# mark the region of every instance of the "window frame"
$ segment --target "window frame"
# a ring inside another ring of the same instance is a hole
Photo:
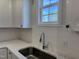
[[[42,12],[41,14],[41,9],[43,5],[40,4],[42,3],[43,4],[41,0],[39,0],[37,1],[37,5],[38,13],[37,11],[38,15],[38,25],[43,26],[60,26],[62,23],[63,17],[62,19],[63,13],[63,9],[62,2],[64,1],[61,0],[57,3],[55,4],[58,4],[59,9],[58,14],[58,20],[59,18],[58,23],[52,22],[41,22],[41,16]],[[40,3],[39,4],[39,2],[40,2]]]

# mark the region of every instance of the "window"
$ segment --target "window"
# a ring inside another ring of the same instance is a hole
[[[40,22],[42,23],[49,24],[47,23],[52,24],[50,23],[54,24],[58,24],[59,22],[59,8],[60,10],[59,3],[61,1],[57,0],[40,0],[40,6],[41,4],[40,9]]]

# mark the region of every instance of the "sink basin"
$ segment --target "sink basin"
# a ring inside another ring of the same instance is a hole
[[[20,53],[28,59],[56,59],[56,57],[49,54],[38,49],[33,47],[29,47],[24,49],[19,50]]]

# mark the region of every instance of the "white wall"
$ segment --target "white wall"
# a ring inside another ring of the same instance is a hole
[[[79,59],[79,46],[78,48],[79,42],[79,33],[77,32],[75,32],[71,29],[68,31],[67,32],[67,28],[66,30],[64,26],[63,27],[58,29],[58,34],[59,32],[58,37],[57,43],[58,42],[57,46],[58,44],[57,48],[58,50],[60,55],[62,55],[67,59],[68,58],[69,59]],[[79,5],[78,1],[79,3],[79,0],[67,0],[66,9],[66,17],[65,24],[70,24],[71,28],[75,25],[75,24],[79,24],[79,8],[77,6]],[[59,50],[60,50],[61,51],[59,51]],[[67,56],[68,56],[69,57],[67,57]]]
[[[77,14],[73,15],[74,14],[75,10],[71,10],[73,9],[72,3],[74,6],[74,4],[73,3],[75,2],[75,4],[74,8],[75,7],[76,10],[78,5],[79,4],[76,4],[77,3],[79,2],[79,0],[76,0],[78,2],[73,1],[75,0],[69,0],[67,2],[67,0],[65,1],[69,4],[66,5],[66,15],[65,24],[64,22],[63,26],[59,27],[41,27],[37,25],[37,14],[32,16],[34,17],[31,19],[33,19],[32,23],[33,21],[33,25],[32,34],[33,44],[39,46],[40,48],[41,44],[39,42],[41,32],[45,32],[46,34],[46,39],[49,40],[49,50],[52,51],[53,54],[54,52],[58,54],[59,55],[59,59],[79,59],[79,51],[78,53],[79,49],[79,46],[78,48],[79,42],[79,33],[73,32],[72,30],[68,31],[65,27],[66,23],[67,24],[73,25],[75,23],[73,22],[77,20],[73,19],[73,16],[74,16]],[[71,3],[68,2],[70,1]],[[72,5],[72,9],[71,8]],[[72,12],[73,14],[71,14]],[[78,21],[78,17],[77,18]],[[77,15],[78,16],[78,13]]]
[[[37,46],[42,48],[40,41],[39,43],[41,33],[44,32],[45,32],[46,36],[46,39],[49,43],[49,48],[48,49],[53,52],[57,51],[56,50],[56,46],[57,34],[57,27],[41,27],[36,23],[38,23],[37,16],[37,11],[36,14],[31,15],[33,16],[32,20],[33,18],[32,23],[33,21],[32,26],[32,38],[33,44]],[[37,1],[38,0],[36,0],[36,1]]]

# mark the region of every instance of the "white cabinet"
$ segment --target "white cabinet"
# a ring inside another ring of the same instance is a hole
[[[0,27],[2,27],[7,28],[5,27],[9,28],[7,27],[20,28],[31,28],[31,0],[0,0]]]
[[[11,52],[9,52],[11,51],[6,48],[0,48],[0,59],[18,59],[16,55],[15,55]]]
[[[8,50],[8,59],[18,59],[17,56],[16,56],[11,52]]]
[[[22,15],[22,0],[12,0],[12,15],[13,23],[13,27],[19,27],[20,29],[21,25]]]
[[[8,49],[8,59],[12,59],[12,54]]]
[[[22,22],[23,28],[31,28],[31,19],[32,11],[31,7],[32,9],[31,0],[22,0],[23,2],[23,6],[21,7],[23,7],[22,11],[22,15],[23,19],[22,17]]]
[[[12,13],[11,8],[12,10],[11,4],[11,0],[0,0],[0,27],[12,27]]]
[[[13,18],[12,16],[13,20],[13,23],[14,27],[19,28],[31,28],[31,0],[12,0],[12,9],[13,7],[12,12]]]
[[[7,49],[5,48],[0,48],[0,59],[8,59],[7,54]]]
[[[67,18],[66,16],[67,24],[68,22],[71,26],[71,29],[74,31],[79,31],[79,7],[77,7],[79,4],[79,2],[78,4],[79,0],[67,0],[66,6],[67,10],[66,8],[67,14],[66,13]]]
[[[18,59],[13,53],[12,55],[12,59]]]

